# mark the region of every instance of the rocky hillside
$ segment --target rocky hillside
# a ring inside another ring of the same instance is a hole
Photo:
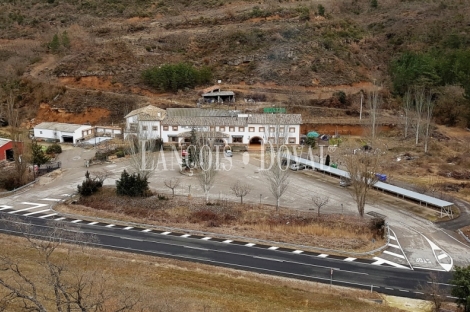
[[[369,91],[375,83],[381,86],[387,109],[400,105],[393,92],[389,68],[391,61],[407,51],[424,51],[447,48],[465,49],[469,46],[470,10],[465,1],[340,0],[319,2],[278,0],[252,1],[205,0],[201,1],[180,0],[170,1],[132,0],[12,0],[0,2],[0,78],[2,86],[2,102],[4,107],[8,97],[13,94],[15,103],[23,108],[27,119],[43,119],[54,115],[47,113],[37,116],[37,110],[49,107],[75,114],[84,114],[96,108],[107,109],[108,113],[87,114],[82,122],[120,122],[123,115],[131,109],[146,102],[167,106],[195,105],[200,89],[185,89],[175,93],[163,93],[144,84],[140,75],[145,69],[170,63],[187,62],[198,68],[205,66],[211,69],[214,83],[221,79],[224,88],[236,91],[240,108],[244,105],[243,98],[262,96],[269,104],[334,107],[355,113],[360,91]],[[460,88],[441,90],[456,99],[463,110],[468,106]],[[450,104],[441,96],[440,109]],[[462,115],[460,109],[449,113]]]

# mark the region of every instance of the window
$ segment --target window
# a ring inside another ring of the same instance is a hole
[[[244,127],[239,127],[239,132],[244,132]]]
[[[269,137],[268,140],[270,143],[275,143],[275,138],[273,137]]]
[[[172,130],[174,131],[178,131],[178,126],[172,126]]]
[[[220,126],[219,129],[219,131],[225,131],[225,126]]]
[[[295,127],[290,127],[289,129],[289,133],[295,133]]]
[[[265,132],[265,127],[259,127],[259,132]]]
[[[42,131],[38,131],[40,132],[41,135],[42,133]]]
[[[142,131],[146,131],[147,130],[147,126],[142,126]]]
[[[211,132],[214,132],[215,131],[215,127],[213,126],[211,126],[210,129]]]
[[[169,136],[169,141],[172,142],[178,142],[178,137],[173,136]]]
[[[249,127],[249,132],[254,132],[255,131],[255,127]]]
[[[296,142],[296,138],[294,137],[290,137],[288,141],[288,143],[293,144],[297,143]]]
[[[280,127],[279,130],[279,132],[284,133],[285,128],[284,127]]]
[[[130,125],[130,131],[132,132],[136,132],[137,130],[137,124],[133,123],[131,124]]]
[[[152,130],[154,131],[158,131],[158,127],[156,126],[152,126]]]
[[[229,132],[234,132],[235,130],[235,128],[233,127],[229,127]]]
[[[169,126],[163,126],[163,130],[166,131],[170,130],[169,129]]]
[[[233,138],[232,142],[235,143],[243,143],[243,137],[233,137]]]
[[[270,127],[269,130],[271,133],[275,132],[275,128],[274,127]]]

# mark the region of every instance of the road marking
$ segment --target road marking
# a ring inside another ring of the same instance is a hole
[[[171,233],[172,232],[164,232],[160,234],[164,235],[167,235]]]
[[[26,202],[22,202],[21,204],[30,205],[32,205],[32,207],[22,209],[14,211],[8,212],[11,214],[15,213],[29,210],[37,208],[41,208],[47,206],[47,204],[42,204]]]
[[[301,250],[294,250],[293,253],[298,254],[300,254],[304,252]]]
[[[71,221],[71,223],[78,223],[84,221],[82,220],[76,219],[78,220]]]
[[[210,237],[206,237],[202,238],[202,240],[209,240],[212,238]]]
[[[25,214],[24,215],[24,216],[28,216],[41,213],[48,211],[50,211],[50,209],[46,209],[44,210],[38,211]]]
[[[181,237],[186,238],[192,235],[188,234],[184,234],[182,235],[181,236]]]
[[[92,222],[87,225],[94,225],[100,223],[98,222],[94,221],[96,222]]]
[[[393,288],[385,287],[385,289],[389,290],[393,290]]]
[[[448,255],[444,253],[444,254],[439,255],[437,258],[440,260],[446,257],[448,257]]]
[[[446,257],[440,258],[438,257],[441,256],[444,254],[447,256],[448,256],[443,250],[431,241],[425,236],[421,233],[420,233],[428,242],[430,245],[434,255],[441,267],[448,272],[452,269],[453,265],[453,259],[450,257],[449,256],[450,262],[451,263],[442,263],[438,260],[440,260]],[[436,251],[442,253],[438,256],[437,257]]]
[[[231,240],[227,240],[223,241],[223,243],[230,243],[233,241]]]
[[[425,293],[419,292],[414,292],[417,294],[423,294]]]
[[[70,195],[68,194],[61,194],[60,196],[66,197]]]
[[[44,198],[40,200],[49,201],[54,201],[58,202],[62,200],[63,199],[58,199],[48,198]]]
[[[55,219],[55,221],[60,221],[66,219],[65,217],[60,217],[62,218]]]
[[[133,228],[134,227],[129,226],[127,227],[125,227],[124,230],[129,230]]]
[[[326,254],[321,254],[317,256],[323,258],[325,258],[329,256]]]
[[[349,262],[356,260],[356,258],[349,257],[345,259],[343,260]]]
[[[110,228],[116,226],[113,224],[109,224],[104,227],[109,227]]]
[[[58,214],[56,213],[51,213],[53,214],[43,215],[45,216],[41,216],[38,218],[47,218]]]
[[[150,229],[146,229],[141,232],[150,232],[152,230]]]
[[[0,205],[0,207],[3,207],[1,208],[0,209],[0,211],[13,208],[12,206],[2,205]]]
[[[389,238],[396,241],[397,239],[397,238],[393,236],[389,236]]]
[[[384,253],[397,257],[404,259],[406,258],[402,255],[395,253],[385,250]]]
[[[245,246],[250,247],[255,246],[255,244],[253,243],[248,243],[246,244],[245,245]]]
[[[406,290],[399,289],[399,291],[404,292],[408,292],[410,291]]]
[[[277,250],[279,247],[272,246],[274,247],[270,247],[267,249],[272,250]]]
[[[378,257],[374,257],[373,259],[377,261],[371,264],[376,265],[380,265],[385,263],[386,264],[399,268],[407,269],[411,269],[411,267],[407,267],[400,264],[395,263]]]
[[[397,249],[399,249],[401,248],[397,245],[389,243],[389,246]]]

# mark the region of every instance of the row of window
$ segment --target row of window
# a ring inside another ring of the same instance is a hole
[[[241,137],[233,137],[232,139],[232,143],[243,143],[243,138]],[[288,138],[288,143],[293,144],[297,143],[296,142],[296,138],[295,137],[292,137]],[[178,142],[180,138],[176,137],[169,137],[169,142]],[[275,143],[275,139],[274,137],[270,137],[269,139],[268,137],[268,141],[272,143]],[[282,144],[284,143],[283,139],[278,140],[281,142],[278,142]]]
[[[289,127],[288,131],[290,132],[288,133],[295,133],[295,127]],[[219,131],[224,132],[226,127],[224,126],[219,126],[221,127],[217,127]],[[265,132],[265,127],[258,127],[258,132]],[[244,132],[245,131],[245,127],[238,127],[238,131],[240,132]],[[248,127],[248,131],[251,132],[255,132],[255,127]],[[169,131],[170,126],[163,126],[163,131]],[[171,126],[172,130],[174,131],[178,131],[178,126]],[[229,132],[235,132],[235,127],[227,127],[229,128]],[[148,130],[148,126],[143,125],[145,126],[142,126],[142,131],[146,131]],[[152,126],[152,131],[158,131],[158,127],[156,126]],[[271,132],[275,132],[275,127],[269,127],[269,131]],[[284,132],[284,127],[280,127],[278,132]],[[216,127],[210,127],[210,131],[216,131]]]

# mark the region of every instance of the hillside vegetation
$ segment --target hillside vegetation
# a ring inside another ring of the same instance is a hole
[[[266,92],[268,102],[320,106],[337,91],[344,91],[352,104],[361,90],[368,91],[375,83],[381,86],[387,108],[397,108],[404,89],[422,83],[422,79],[407,80],[405,86],[396,82],[396,73],[391,67],[405,55],[416,54],[419,60],[437,55],[450,57],[448,63],[433,64],[433,81],[426,86],[439,88],[438,107],[439,121],[451,125],[467,125],[468,103],[463,91],[469,89],[468,64],[470,9],[465,1],[338,0],[326,2],[296,1],[246,1],[209,0],[205,1],[95,0],[2,0],[0,4],[0,64],[4,70],[0,74],[4,102],[12,89],[20,107],[38,108],[41,102],[81,114],[89,107],[107,108],[111,113],[100,122],[120,122],[124,114],[137,105],[148,102],[166,106],[174,104],[175,97],[179,105],[193,105],[198,97],[197,91],[181,88],[179,95],[159,94],[159,89],[144,84],[141,72],[167,64],[185,63],[193,65],[196,70],[210,70],[214,83],[218,78],[243,97]],[[23,117],[33,119],[36,109],[29,110]],[[406,66],[422,69],[411,62]]]

